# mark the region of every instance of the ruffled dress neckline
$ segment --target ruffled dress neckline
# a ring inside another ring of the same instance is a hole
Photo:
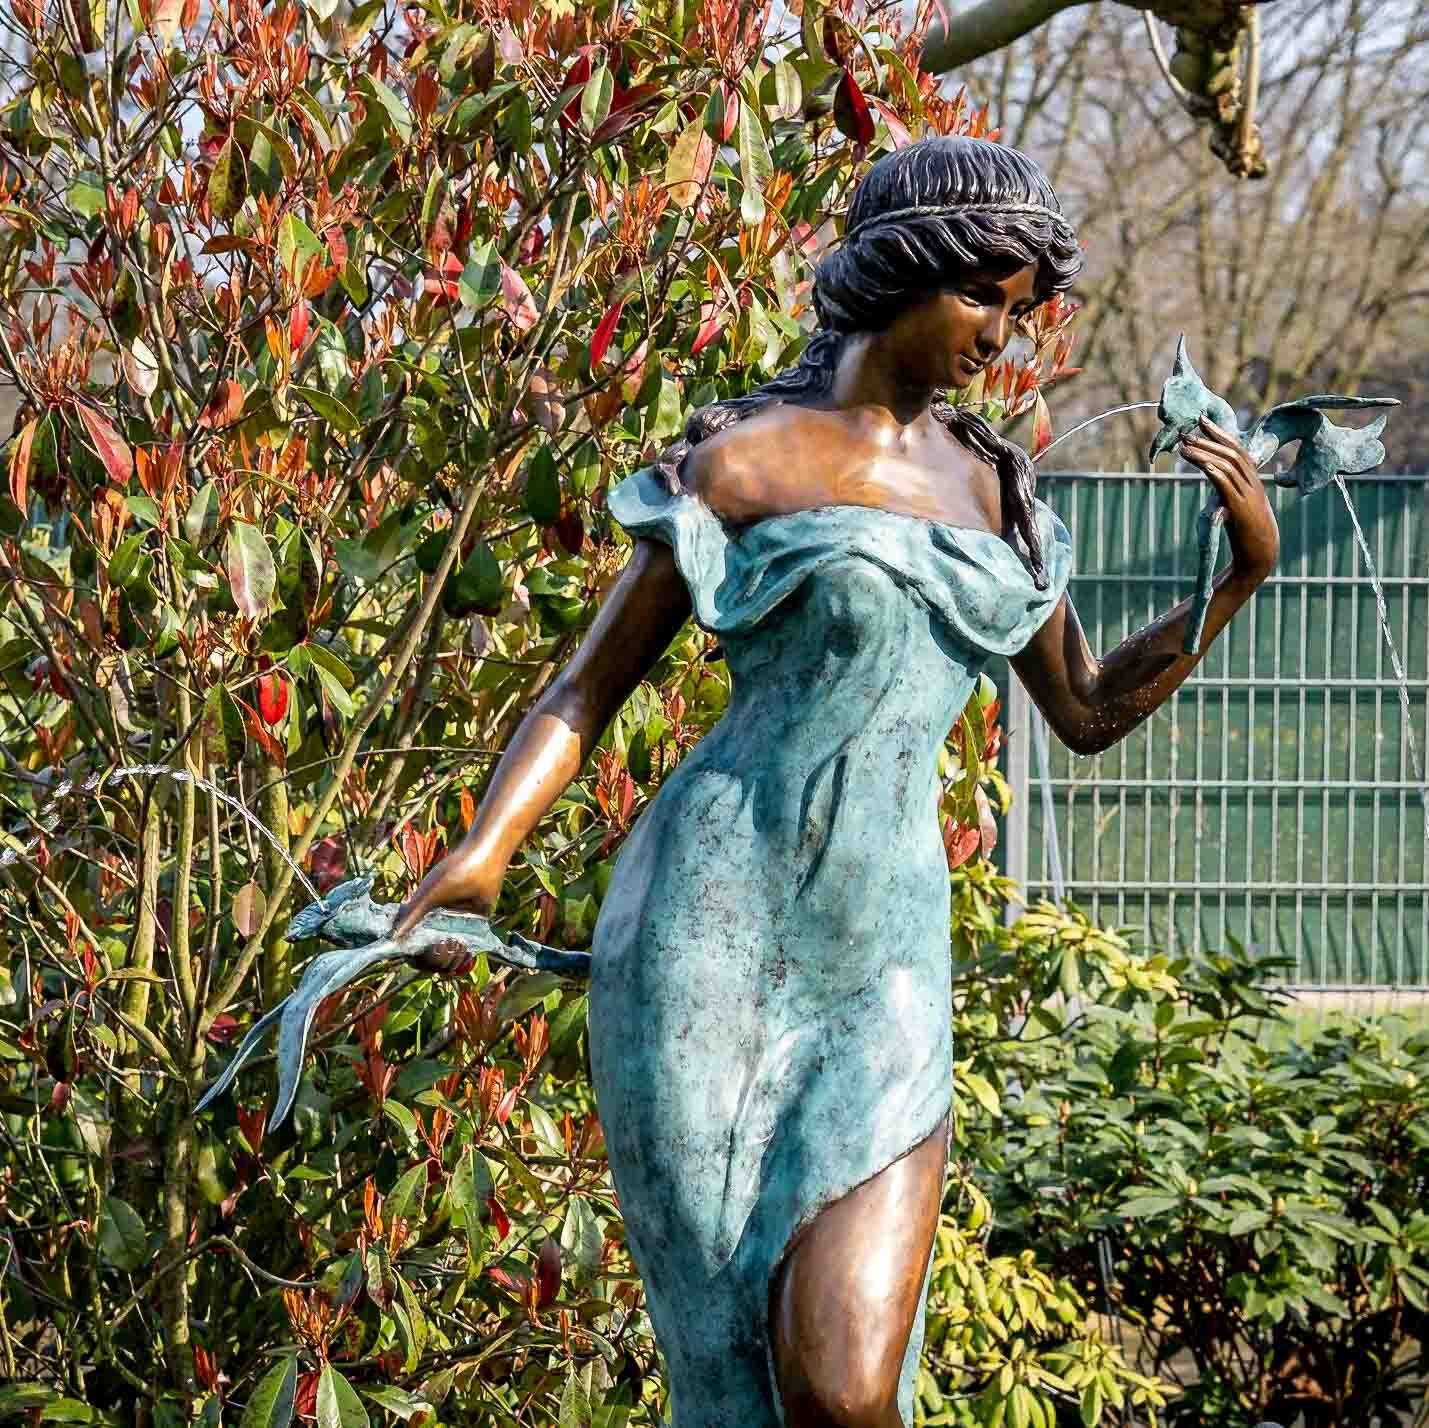
[[[965,646],[992,654],[1016,654],[1050,614],[1067,586],[1071,565],[1071,537],[1064,524],[1042,500],[1032,501],[1048,583],[1040,590],[1020,553],[1002,536],[985,529],[953,525],[906,512],[848,503],[835,503],[767,516],[737,527],[727,523],[696,494],[685,489],[670,491],[654,466],[642,467],[607,492],[607,509],[630,535],[652,537],[669,545],[690,592],[696,623],[721,636],[736,635],[751,628],[811,575],[839,558],[862,558],[882,567],[932,610]]]

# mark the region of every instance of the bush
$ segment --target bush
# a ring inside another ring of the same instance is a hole
[[[361,868],[401,893],[466,827],[495,754],[575,643],[627,549],[603,512],[606,487],[677,437],[692,410],[793,362],[810,329],[808,263],[833,232],[864,158],[917,132],[986,132],[988,118],[917,71],[918,42],[855,4],[778,35],[759,7],[588,4],[383,7],[139,0],[106,8],[24,0],[15,13],[31,41],[4,109],[0,367],[19,398],[0,504],[0,747],[5,759],[0,1057],[6,1281],[0,1330],[0,1414],[117,1424],[341,1422],[655,1422],[665,1395],[583,1077],[584,997],[542,978],[397,981],[326,1006],[292,1123],[263,1137],[270,1061],[200,1118],[191,1108],[247,1023],[291,989],[295,954],[278,932],[300,901]],[[729,681],[708,638],[683,631],[512,869],[497,916],[504,925],[583,946],[620,840],[670,768],[724,707]],[[995,718],[972,705],[945,757],[950,862],[990,845]],[[1041,405],[1038,383],[1066,358],[1061,306],[1042,314],[1037,354],[984,392],[994,418]]]
[[[1136,1328],[1158,1377],[1189,1358],[1196,1380],[1171,1404],[1170,1421],[1249,1428],[1264,1419],[1314,1428],[1366,1428],[1401,1424],[1425,1390],[1429,1295],[1429,1219],[1422,1207],[1429,1176],[1429,1035],[1396,1019],[1329,1024],[1299,1041],[1270,980],[1286,962],[1252,957],[1232,938],[1225,953],[1176,959],[1134,957],[1121,934],[1089,927],[1075,911],[1043,907],[978,953],[994,980],[970,998],[964,1047],[988,1083],[1013,1087],[967,1149],[981,1170],[997,1227],[992,1244],[1010,1254],[1035,1253],[1044,1270]],[[1031,999],[1018,1036],[999,1040],[997,982]],[[1071,1020],[1057,988],[1080,1004]]]

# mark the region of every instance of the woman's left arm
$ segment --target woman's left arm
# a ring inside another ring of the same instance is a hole
[[[1226,534],[1233,561],[1214,578],[1199,654],[1186,655],[1181,647],[1193,600],[1187,598],[1099,659],[1090,650],[1071,601],[1065,595],[1032,640],[1010,663],[1055,733],[1076,754],[1094,754],[1109,748],[1156,710],[1183,683],[1215,636],[1273,570],[1279,554],[1279,531],[1256,466],[1235,437],[1203,417],[1201,434],[1185,438],[1178,449],[1216,486],[1226,510]]]

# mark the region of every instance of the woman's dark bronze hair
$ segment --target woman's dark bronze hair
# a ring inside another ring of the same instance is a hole
[[[855,333],[884,330],[905,310],[973,271],[1003,278],[1031,263],[1038,265],[1035,292],[1040,302],[1070,287],[1081,267],[1081,249],[1048,181],[1036,164],[1016,149],[985,140],[960,137],[929,137],[890,153],[876,161],[860,181],[848,211],[844,240],[816,268],[813,293],[819,325],[793,366],[743,396],[713,403],[691,414],[682,437],[654,462],[672,491],[680,489],[679,464],[700,441],[780,400],[794,404],[828,396],[845,340]],[[1039,589],[1047,582],[1032,505],[1036,474],[1027,453],[1003,438],[973,409],[937,400],[930,411],[958,441],[999,472],[1003,508],[1023,542]]]

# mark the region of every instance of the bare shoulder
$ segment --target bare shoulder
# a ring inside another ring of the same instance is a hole
[[[772,405],[719,431],[694,446],[684,468],[684,484],[722,517],[736,523],[798,507],[789,503],[808,504],[810,478],[809,443],[815,429],[810,419],[825,415],[802,407],[781,403]]]

